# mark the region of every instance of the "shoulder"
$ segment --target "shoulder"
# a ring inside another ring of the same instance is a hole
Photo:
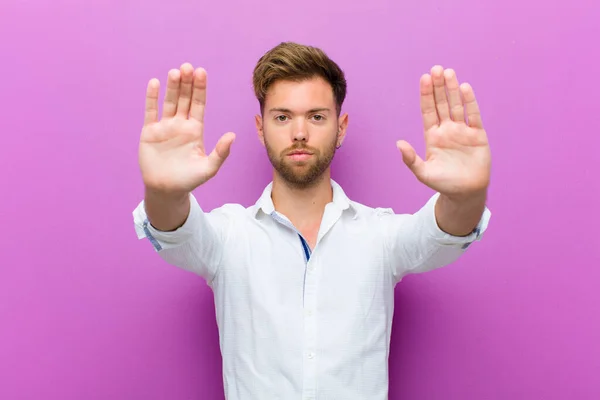
[[[259,213],[260,207],[255,204],[248,206],[236,203],[226,203],[211,210],[208,214],[211,217],[216,219],[227,220],[233,223],[241,223],[252,222],[256,220]]]
[[[215,208],[208,212],[208,214],[213,215],[217,215],[240,218],[241,217],[248,217],[256,213],[256,205],[248,206],[248,207],[241,204],[235,203],[226,203]]]
[[[391,207],[373,207],[354,201],[350,201],[350,206],[355,212],[358,217],[370,219],[379,219],[384,218],[390,216],[396,215],[394,211]]]

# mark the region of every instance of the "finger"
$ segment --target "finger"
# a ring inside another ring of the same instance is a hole
[[[206,103],[206,97],[207,77],[206,72],[203,68],[198,68],[194,73],[193,87],[193,91],[192,95],[190,117],[202,122],[203,120]]]
[[[231,146],[235,139],[235,133],[229,132],[222,136],[218,141],[215,147],[208,157],[216,173],[226,159],[230,153]]]
[[[402,155],[403,161],[407,166],[419,180],[422,180],[425,163],[418,155],[412,146],[407,142],[403,140],[399,140],[396,144]]]
[[[444,77],[443,72],[443,67],[438,65],[433,67],[431,71],[432,78],[433,82],[435,102],[438,116],[440,123],[444,121],[449,120],[450,117],[448,105],[448,101],[446,95],[446,90]]]
[[[146,93],[145,110],[144,125],[152,124],[158,121],[158,100],[160,83],[159,83],[158,79],[152,78],[148,83]]]
[[[177,108],[177,115],[181,117],[187,118],[189,113],[192,93],[192,89],[193,75],[194,71],[192,65],[188,63],[184,63],[180,68],[181,80],[179,98]]]
[[[463,98],[467,116],[468,126],[475,128],[483,128],[482,119],[480,113],[479,107],[473,90],[470,84],[464,83],[460,86],[460,90]]]
[[[164,102],[163,106],[162,117],[165,118],[170,118],[174,116],[177,110],[177,105],[179,96],[180,78],[180,71],[176,69],[171,69],[168,74],[168,79]]]
[[[446,84],[450,113],[452,120],[458,122],[465,122],[464,109],[460,93],[458,80],[455,71],[452,69],[446,69],[444,72],[444,79]]]
[[[430,74],[424,74],[420,80],[420,103],[424,127],[425,131],[439,124],[437,113],[435,105],[435,101],[433,89],[433,83]]]

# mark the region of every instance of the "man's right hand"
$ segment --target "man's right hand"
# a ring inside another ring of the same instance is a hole
[[[234,133],[228,133],[222,136],[210,154],[206,152],[203,138],[207,80],[206,73],[201,67],[194,71],[193,66],[185,62],[179,70],[175,69],[169,71],[166,91],[162,113],[159,121],[158,114],[159,81],[155,78],[150,80],[147,87],[145,117],[139,145],[139,163],[146,191],[170,197],[180,197],[186,195],[205,182],[214,177],[229,154],[231,146],[235,138]]]

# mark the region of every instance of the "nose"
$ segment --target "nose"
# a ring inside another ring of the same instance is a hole
[[[298,122],[300,123],[295,124],[293,134],[293,141],[296,142],[301,141],[306,142],[308,139],[307,127],[306,126],[303,122]]]
[[[294,136],[293,140],[296,142],[299,141],[304,141],[304,143],[307,139],[307,136],[305,135],[303,131],[298,131]]]

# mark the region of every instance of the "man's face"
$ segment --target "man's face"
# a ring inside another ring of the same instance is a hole
[[[337,118],[336,105],[331,86],[320,77],[299,82],[279,81],[271,86],[265,100],[263,117],[257,116],[256,123],[259,137],[266,148],[268,156],[277,174],[291,185],[299,188],[308,187],[317,182],[328,169],[334,156],[337,146],[341,145],[347,124],[347,115]]]

